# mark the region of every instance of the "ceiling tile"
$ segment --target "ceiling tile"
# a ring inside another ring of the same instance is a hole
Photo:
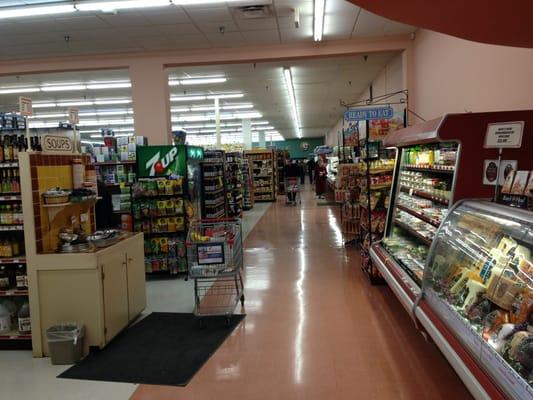
[[[198,9],[185,7],[187,14],[196,22],[206,22],[227,21],[231,21],[232,19],[231,15],[227,7],[222,7],[204,8]]]
[[[251,44],[258,43],[263,44],[280,43],[280,38],[279,34],[277,30],[262,30],[260,31],[247,31],[242,33],[247,43]]]
[[[162,25],[154,27],[154,28],[163,33],[171,36],[178,35],[200,35],[201,33],[199,29],[193,24],[175,24],[173,25]]]
[[[212,46],[217,47],[237,47],[246,44],[246,42],[244,38],[240,32],[228,32],[223,35],[216,33],[206,35],[209,42]]]
[[[116,15],[110,14],[106,14],[99,17],[110,25],[115,27],[122,26],[135,26],[152,25],[151,21],[143,15],[137,14],[125,14],[121,13]]]
[[[236,23],[238,27],[241,31],[269,30],[273,30],[278,28],[277,22],[275,17],[267,17],[269,18],[247,19],[240,19],[236,18]]]
[[[360,37],[379,36],[383,36],[385,27],[386,19],[362,9],[355,26],[355,28],[352,34],[352,37]]]
[[[231,20],[224,21],[220,21],[202,22],[196,24],[200,31],[207,35],[220,35],[220,29],[223,28],[225,33],[226,34],[230,32],[235,32],[239,31],[237,25]]]

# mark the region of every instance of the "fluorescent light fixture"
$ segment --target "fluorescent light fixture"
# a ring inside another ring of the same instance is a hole
[[[171,112],[177,113],[182,112],[189,112],[190,110],[190,108],[188,107],[171,107]]]
[[[35,115],[28,117],[31,119],[41,118],[45,119],[52,118],[61,118],[68,117],[68,114],[66,113],[55,113],[51,114],[41,114]]]
[[[4,94],[23,93],[29,93],[40,92],[40,88],[33,87],[29,87],[23,88],[25,87],[22,87],[18,88],[0,88],[0,94]]]
[[[301,139],[300,121],[296,103],[294,88],[293,84],[292,75],[290,68],[284,68],[283,72],[290,102],[291,107],[291,111],[293,119],[293,122],[295,126],[296,136]]]
[[[133,136],[133,133],[116,133],[115,132],[114,137],[124,137]],[[102,138],[102,135],[100,134],[93,134],[89,136],[92,138]]]
[[[92,101],[67,101],[63,102],[58,102],[57,105],[58,107],[62,107],[81,106],[85,106],[92,105],[95,103]]]
[[[239,109],[249,109],[254,108],[254,105],[252,104],[236,104],[234,105],[222,105],[222,109],[224,110]]]
[[[22,17],[43,16],[41,15],[62,14],[76,12],[76,8],[71,4],[67,5],[46,6],[40,7],[28,7],[6,8],[2,8],[2,11],[0,13],[0,19],[4,19]]]
[[[104,143],[103,141],[89,140],[82,140],[81,143],[83,144],[100,145],[104,145]]]
[[[228,80],[224,77],[207,77],[205,78],[195,78],[183,79],[179,81],[181,85],[195,85],[204,84],[223,83],[227,81]]]
[[[171,5],[171,2],[168,0],[126,0],[124,1],[100,1],[96,2],[80,3],[76,4],[76,8],[80,11],[102,11],[107,12],[119,10],[124,9],[143,8],[147,8],[167,6]]]
[[[215,120],[215,114],[207,114],[205,115],[181,115],[177,117],[173,117],[172,120],[174,122],[189,122],[210,121]],[[262,114],[255,112],[257,113],[248,113],[226,114],[220,114],[220,120],[245,119],[262,118]]]
[[[95,105],[108,105],[125,104],[129,104],[133,101],[130,99],[97,99],[93,101]]]
[[[235,98],[241,98],[245,95],[241,93],[229,93],[225,94],[223,93],[219,93],[221,94],[217,94],[209,95],[208,94],[207,99],[213,100],[216,98],[222,99]]]
[[[42,86],[41,89],[44,92],[67,91],[84,90],[85,90],[87,86],[79,84],[74,84],[76,85],[68,85],[46,86]]]
[[[206,96],[200,95],[196,96],[171,96],[170,101],[174,102],[189,101],[197,101],[206,100]]]
[[[32,106],[33,109],[44,108],[52,108],[57,106],[57,104],[55,103],[33,103]]]
[[[325,13],[325,0],[314,0],[314,41],[321,41],[322,39],[324,23]]]
[[[101,83],[89,84],[85,87],[90,90],[107,89],[128,88],[132,87],[131,86],[131,82],[125,82],[121,83]]]

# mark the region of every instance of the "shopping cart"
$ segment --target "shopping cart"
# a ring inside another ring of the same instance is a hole
[[[301,204],[300,190],[297,177],[286,177],[285,179],[286,197],[287,195],[286,202],[287,205],[292,205]]]
[[[232,315],[239,301],[244,306],[243,280],[241,274],[243,266],[242,228],[240,219],[225,219],[221,220],[203,220],[191,222],[186,242],[189,271],[189,278],[194,280],[194,289],[195,303],[194,314],[198,317],[221,315],[227,316],[226,322],[229,323],[229,316]],[[200,319],[201,325],[204,320]]]

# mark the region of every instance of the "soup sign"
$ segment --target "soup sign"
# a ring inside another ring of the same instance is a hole
[[[42,140],[42,144],[43,152],[58,153],[58,152],[63,153],[69,153],[69,154],[73,153],[74,148],[72,139],[68,137],[55,135],[45,135]]]

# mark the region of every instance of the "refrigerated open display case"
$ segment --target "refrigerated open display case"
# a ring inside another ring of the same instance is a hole
[[[489,199],[494,197],[495,187],[483,184],[484,160],[498,159],[498,149],[483,147],[488,124],[512,121],[525,121],[525,127],[533,125],[533,111],[454,114],[396,131],[387,137],[385,145],[399,148],[396,163],[384,239],[372,245],[370,255],[378,270],[421,331],[430,335],[476,399],[533,399],[530,370],[532,357],[523,359],[518,366],[515,350],[509,354],[512,338],[509,322],[521,332],[527,330],[527,320],[533,311],[532,276],[521,272],[523,265],[531,265],[530,255],[533,243],[533,214],[485,201],[463,200],[468,198]],[[533,170],[530,150],[533,145],[533,137],[525,130],[521,148],[505,149],[502,158],[517,160],[518,169]],[[513,310],[526,303],[526,319],[512,321]]]

